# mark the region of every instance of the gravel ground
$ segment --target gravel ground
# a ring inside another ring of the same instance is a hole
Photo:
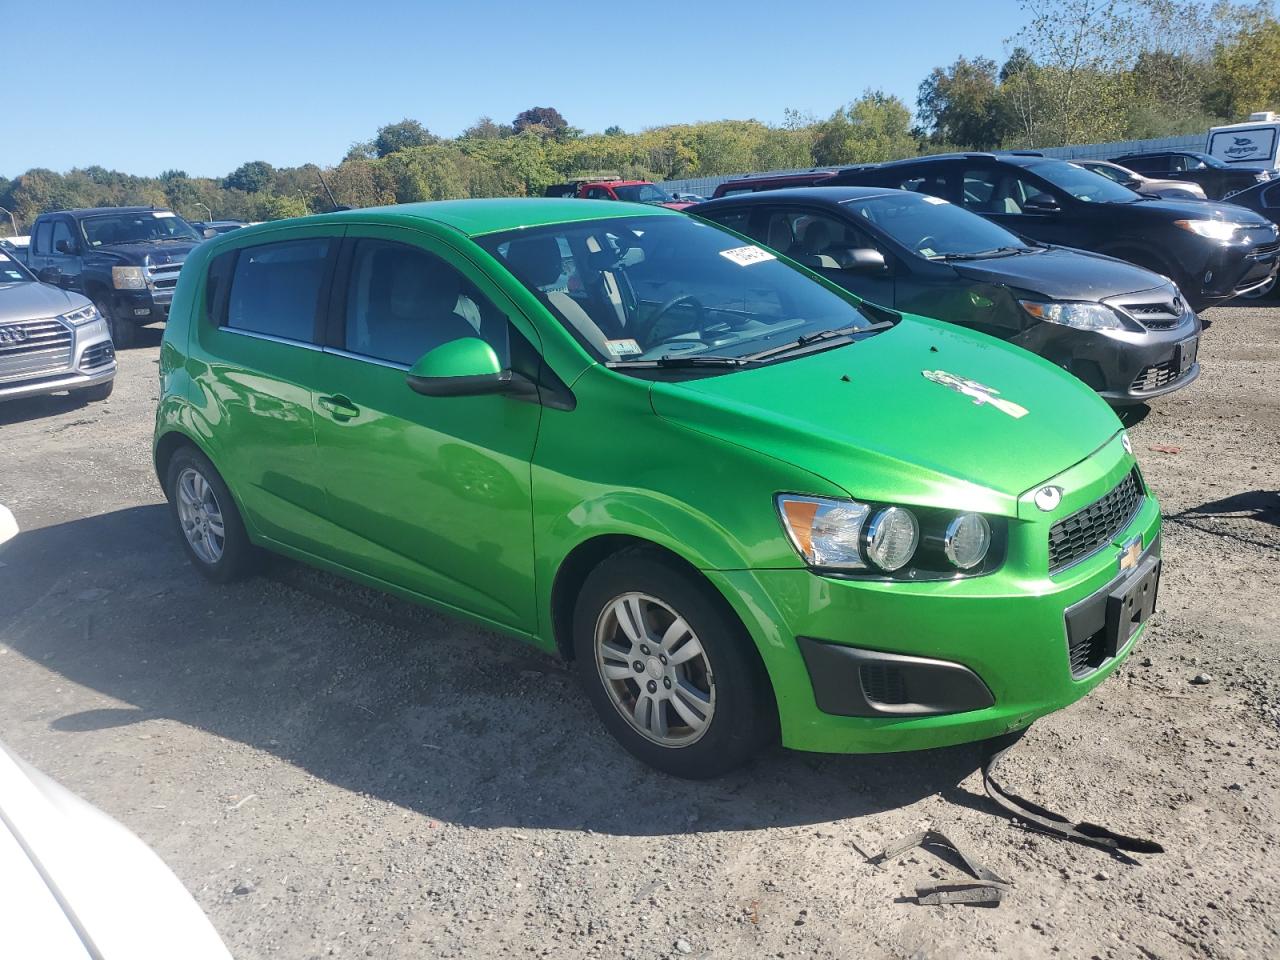
[[[1012,789],[1065,813],[1161,840],[1168,852],[1125,865],[1102,852],[1028,833],[992,814],[981,793],[977,747],[884,757],[823,757],[776,751],[729,778],[695,785],[663,777],[634,762],[603,734],[571,677],[557,662],[513,642],[281,560],[259,579],[225,588],[207,584],[185,562],[148,462],[159,333],[124,355],[114,397],[88,407],[55,398],[0,407],[0,495],[24,528],[0,565],[0,740],[140,834],[181,876],[237,957],[885,957],[1260,957],[1280,955],[1280,780],[1275,759],[1280,737],[1280,380],[1279,307],[1215,308],[1202,350],[1205,372],[1194,386],[1132,417],[1135,448],[1166,512],[1161,613],[1128,664],[1087,699],[1038,723],[1011,754],[1002,776]],[[977,858],[1015,885],[1000,908],[924,907],[911,902],[916,885],[964,876],[954,864],[919,849],[876,869],[863,856],[929,824],[965,841]]]

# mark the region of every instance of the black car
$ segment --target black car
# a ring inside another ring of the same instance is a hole
[[[1229,199],[1234,193],[1271,178],[1271,173],[1266,168],[1228,164],[1208,154],[1192,151],[1166,151],[1162,152],[1138,153],[1112,158],[1112,162],[1151,177],[1192,182],[1200,185],[1209,199]]]
[[[1253,211],[1280,226],[1280,180],[1259,183],[1232,196],[1230,203]],[[1277,277],[1273,275],[1270,281],[1243,294],[1245,299],[1258,299],[1270,296],[1276,291]]]
[[[87,295],[107,321],[117,349],[133,344],[139,326],[166,319],[181,267],[191,249],[206,239],[172,211],[149,207],[120,207],[70,210],[39,215],[34,223],[27,264],[40,280]]]
[[[894,189],[820,187],[769,191],[710,201],[688,209],[689,213],[733,229],[810,268],[868,301],[896,309],[950,321],[1016,343],[1071,371],[1115,405],[1137,403],[1183,387],[1198,376],[1197,349],[1201,323],[1170,281],[1139,267],[1104,256],[1022,240],[1002,228],[937,197]]]
[[[1068,162],[1035,155],[975,153],[940,155],[844,169],[826,184],[880,186],[907,189],[944,198],[1020,234],[1045,243],[1080,248],[1126,260],[1171,278],[1196,311],[1265,284],[1276,271],[1280,237],[1274,224],[1255,213],[1230,204],[1207,201],[1180,201],[1144,198],[1122,186]]]

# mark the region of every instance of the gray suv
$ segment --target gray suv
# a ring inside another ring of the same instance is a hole
[[[0,250],[0,400],[70,391],[87,401],[106,399],[111,393],[117,368],[113,343],[105,322],[88,298],[39,281],[10,254]]]

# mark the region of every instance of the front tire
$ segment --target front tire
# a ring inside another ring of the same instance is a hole
[[[776,709],[766,674],[751,638],[721,598],[705,583],[676,567],[655,551],[630,550],[606,559],[587,578],[574,609],[575,664],[587,694],[605,727],[629,752],[656,769],[686,779],[718,777],[745,762],[776,734]]]
[[[183,545],[196,568],[211,581],[225,583],[248,576],[256,570],[258,553],[248,538],[242,519],[227,487],[207,457],[194,447],[186,446],[175,452],[168,466],[165,488]]]
[[[138,327],[127,320],[121,320],[115,316],[106,298],[100,296],[94,298],[93,303],[98,312],[106,321],[114,346],[118,350],[131,347],[136,343]]]
[[[103,401],[110,397],[113,391],[114,385],[114,378],[104,383],[83,389],[77,392],[78,397],[83,403],[87,403]]]

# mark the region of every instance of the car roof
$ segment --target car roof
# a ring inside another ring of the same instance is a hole
[[[222,236],[234,239],[237,244],[244,238],[280,225],[321,225],[339,222],[371,222],[398,224],[415,221],[436,223],[471,237],[523,228],[634,216],[682,216],[681,212],[651,205],[605,200],[566,198],[526,197],[432,201],[345,210],[247,227]]]
[[[74,216],[105,214],[125,214],[159,212],[172,212],[166,207],[142,206],[122,206],[118,207],[82,208],[65,210],[49,211],[41,216],[57,214],[64,214]]]
[[[860,164],[841,168],[836,174],[860,172],[870,170],[904,168],[913,166],[961,160],[976,161],[998,161],[1024,167],[1028,167],[1051,162],[1066,162],[1034,152],[953,152],[928,155],[879,163]]]
[[[689,211],[695,213],[703,209],[712,209],[749,204],[754,205],[782,201],[797,201],[830,205],[838,205],[848,201],[903,192],[883,187],[849,186],[808,186],[755,192],[718,198],[695,204]]]

